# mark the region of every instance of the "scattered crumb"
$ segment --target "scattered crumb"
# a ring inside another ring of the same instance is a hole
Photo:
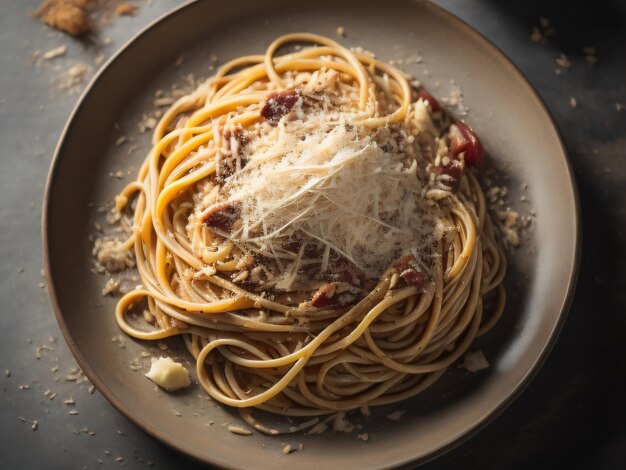
[[[70,410],[69,413],[69,415],[77,415],[80,413],[76,410]]]
[[[570,97],[569,101],[570,105],[572,108],[576,108],[577,106],[577,101],[575,97]]]
[[[595,64],[598,60],[596,51],[595,47],[591,46],[587,46],[583,48],[583,53],[585,57],[585,59],[590,66]]]
[[[44,24],[64,32],[72,36],[80,36],[90,32],[91,26],[88,17],[87,6],[87,2],[80,0],[44,0],[37,10],[35,14]]]
[[[44,53],[43,53],[41,57],[45,60],[50,60],[55,58],[60,57],[65,55],[67,50],[66,45],[62,45],[58,47],[50,50]]]
[[[617,112],[621,112],[622,110],[626,109],[626,105],[622,104],[624,103],[616,102],[615,104],[615,108]]]
[[[18,417],[18,418],[21,422],[25,423],[27,421],[26,418],[25,418],[21,416]]]
[[[569,59],[564,53],[560,53],[558,57],[555,59],[557,64],[561,67],[565,69],[570,69],[572,65],[571,61]]]
[[[43,289],[47,288],[46,287],[46,283],[44,282],[39,282],[38,286]]]
[[[540,29],[539,28],[535,26],[532,30],[530,37],[531,41],[536,42],[540,42],[544,39]]]
[[[115,13],[120,16],[131,16],[135,14],[137,10],[137,7],[126,3],[122,3],[118,5],[117,5],[115,9]]]
[[[544,17],[539,17],[539,25],[533,26],[530,36],[530,40],[536,43],[545,44],[547,43],[547,38],[551,36],[556,33],[555,28],[551,27],[550,23],[548,19]]]
[[[32,423],[31,429],[34,431],[38,431],[37,430],[39,426],[39,424],[37,420],[34,420]]]
[[[289,454],[297,450],[297,448],[295,448],[290,445],[286,445],[282,450],[283,454]]]
[[[367,442],[369,440],[369,436],[368,433],[361,433],[357,435],[357,439],[361,440],[365,442]]]
[[[73,92],[73,91],[77,91],[77,86],[81,84],[85,81],[87,75],[91,69],[90,67],[84,64],[80,63],[76,63],[68,69],[62,77],[60,82],[58,86],[59,91],[69,90]]]
[[[19,389],[21,390],[25,390],[30,389],[30,385],[26,384],[22,385],[19,385]]]
[[[339,37],[345,38],[346,36],[345,28],[342,26],[338,26],[336,32]]]
[[[96,271],[103,272],[107,271],[111,273],[134,267],[135,263],[132,254],[128,251],[124,250],[123,242],[119,240],[104,237],[96,240],[93,248],[92,253],[96,258]]]
[[[41,359],[42,355],[42,351],[52,351],[53,349],[45,345],[41,345],[36,348],[36,358],[37,360]]]
[[[112,278],[109,278],[107,282],[103,288],[101,292],[102,296],[113,295],[117,294],[119,291],[120,283],[121,282]]]
[[[387,418],[393,421],[399,421],[401,417],[405,414],[406,410],[397,410],[385,416]]]
[[[243,427],[230,425],[227,429],[232,433],[235,434],[244,436],[248,436],[252,435],[252,431],[248,429]]]
[[[354,430],[355,426],[349,421],[345,418],[346,412],[340,412],[335,414],[333,420],[333,432],[339,432],[350,433]]]
[[[115,142],[116,147],[117,146],[121,145],[127,141],[127,140],[126,136],[123,135],[119,137],[118,138]]]
[[[368,406],[363,406],[359,408],[362,415],[366,417],[370,417],[371,415],[370,411]]]
[[[94,385],[90,385],[89,389],[88,387],[88,392],[89,394],[93,394],[95,390],[95,386]]]
[[[520,224],[520,217],[518,212],[507,207],[503,212],[502,210],[495,212],[500,222],[499,227],[504,236],[504,239],[510,246],[515,247],[519,246],[520,240],[519,232]]]
[[[11,376],[11,371],[8,369],[5,370],[5,375],[7,378]]]
[[[478,349],[478,351],[471,353],[465,355],[463,363],[459,366],[466,369],[470,372],[475,372],[489,367],[489,364],[482,351]]]
[[[71,396],[70,398],[63,401],[64,404],[69,405],[74,405],[75,403],[74,399]]]
[[[64,379],[66,381],[70,382],[74,381],[78,381],[82,376],[82,372],[77,372],[79,373],[74,373],[66,375]]]
[[[327,424],[326,424],[322,422],[313,426],[307,433],[308,434],[321,434],[325,432],[328,428]]]

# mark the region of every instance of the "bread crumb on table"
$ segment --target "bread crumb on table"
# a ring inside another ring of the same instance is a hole
[[[136,13],[137,9],[137,7],[133,5],[131,5],[127,3],[122,3],[118,5],[117,5],[115,9],[115,13],[120,16],[132,16]]]
[[[51,49],[41,55],[42,59],[46,60],[50,60],[59,57],[64,56],[66,53],[67,49],[66,45],[61,45],[61,46]]]
[[[45,24],[75,37],[84,35],[91,31],[91,25],[88,16],[89,0],[44,0],[37,10],[35,16]]]

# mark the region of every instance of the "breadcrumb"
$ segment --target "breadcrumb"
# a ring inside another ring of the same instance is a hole
[[[234,426],[232,425],[227,428],[231,433],[244,436],[248,436],[252,435],[252,431],[246,428],[245,428],[238,426]]]
[[[87,3],[85,0],[44,0],[37,10],[35,14],[44,24],[64,32],[72,36],[80,36],[91,32],[91,26],[88,18]]]

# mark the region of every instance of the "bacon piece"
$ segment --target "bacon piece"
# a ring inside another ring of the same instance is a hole
[[[331,303],[331,300],[335,293],[336,289],[336,283],[333,282],[325,284],[318,289],[313,295],[311,301],[311,305],[316,308],[321,308],[327,306]]]
[[[410,285],[418,289],[422,289],[426,285],[428,278],[426,274],[420,271],[418,271],[413,268],[409,268],[400,273],[400,277],[401,277]]]
[[[464,161],[470,166],[475,165],[480,167],[483,163],[484,151],[479,139],[469,126],[460,120],[456,120],[449,128],[451,153],[453,158],[464,152]]]
[[[245,167],[246,161],[241,158],[241,150],[247,144],[247,140],[243,134],[243,130],[239,127],[234,127],[236,128],[223,130],[222,139],[223,144],[216,154],[216,169],[215,178],[217,183],[223,183],[225,179]]]
[[[421,86],[411,86],[411,93],[413,101],[416,101],[420,99],[426,101],[429,105],[433,113],[438,112],[441,110],[440,106],[438,102],[424,87],[420,85]]]
[[[280,93],[273,93],[269,95],[264,106],[261,111],[261,115],[271,122],[276,123],[286,114],[287,114],[296,103],[301,95],[294,91],[285,91]]]
[[[203,223],[210,227],[226,231],[230,229],[235,221],[238,217],[240,212],[239,208],[228,202],[216,204],[208,209],[204,217]]]
[[[429,279],[427,274],[417,269],[415,256],[410,255],[401,257],[396,263],[394,267],[396,271],[406,283],[420,290],[428,283]]]

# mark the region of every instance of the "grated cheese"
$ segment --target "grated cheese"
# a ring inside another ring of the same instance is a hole
[[[276,253],[281,247],[276,241],[303,234],[323,248],[322,271],[326,269],[331,250],[342,255],[363,271],[369,277],[379,277],[394,259],[410,253],[427,266],[437,208],[421,196],[428,179],[424,170],[426,166],[416,146],[407,143],[407,131],[414,133],[430,133],[434,127],[422,108],[417,108],[413,120],[397,127],[373,130],[347,123],[343,114],[337,114],[335,121],[329,120],[328,113],[303,113],[301,109],[294,110],[297,119],[287,122],[283,118],[277,127],[266,126],[261,128],[257,137],[248,144],[247,166],[227,181],[221,193],[229,200],[241,206],[241,226],[228,237],[238,244],[257,247],[266,254]],[[275,287],[288,290],[294,282],[303,253],[299,254]]]

